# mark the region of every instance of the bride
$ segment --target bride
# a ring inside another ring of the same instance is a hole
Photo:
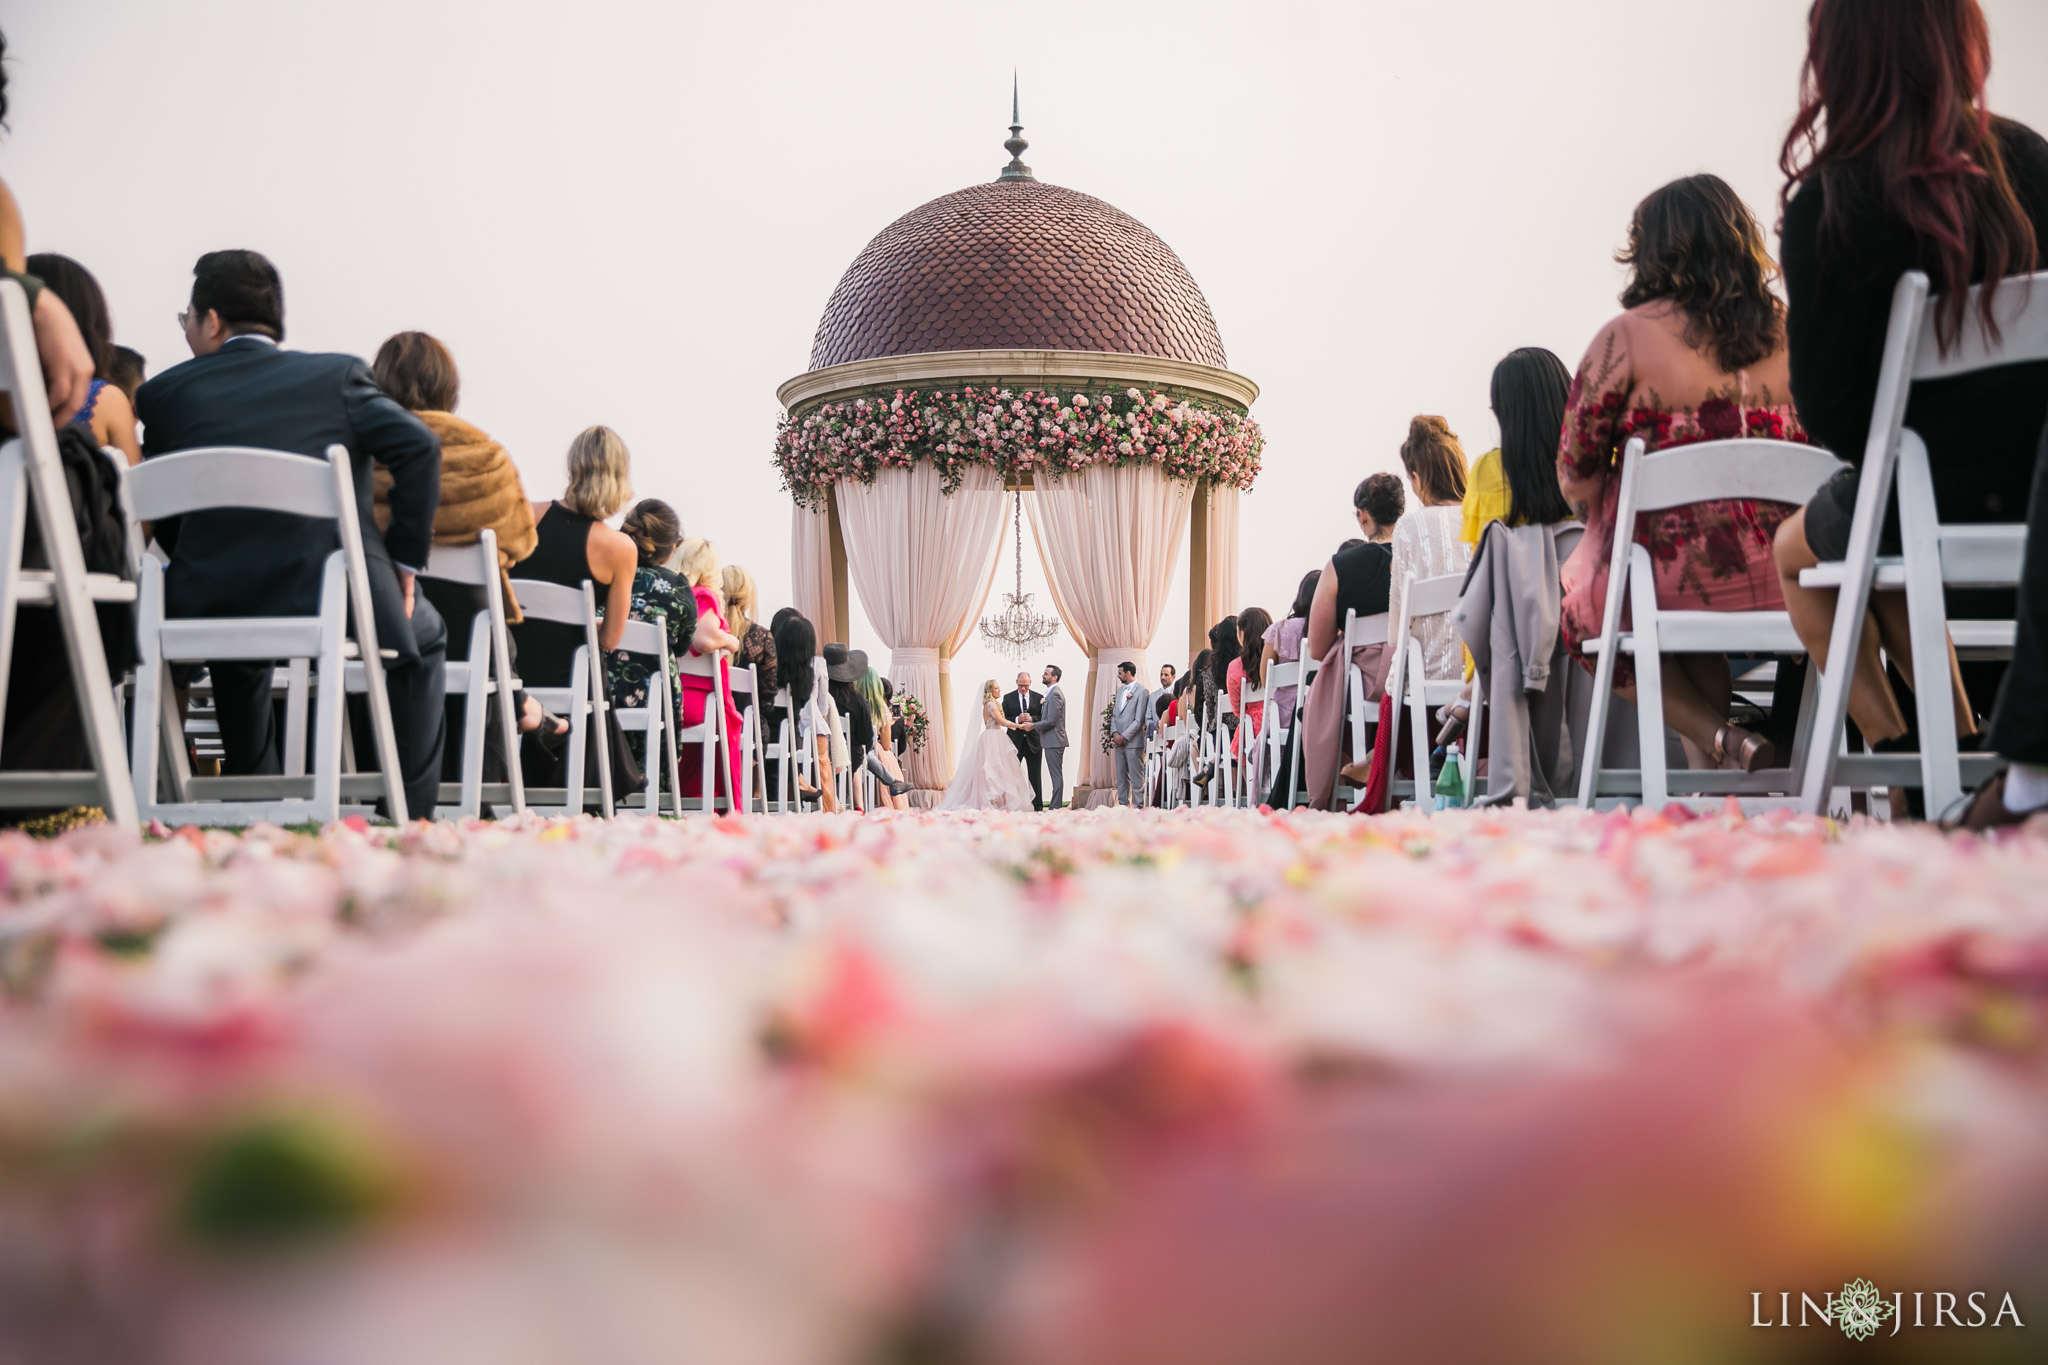
[[[1008,732],[1031,728],[1027,721],[1009,722],[1002,714],[997,683],[992,679],[985,682],[982,692],[983,726],[963,756],[959,768],[938,809],[945,810],[983,809],[1031,810],[1032,793],[1024,766]]]

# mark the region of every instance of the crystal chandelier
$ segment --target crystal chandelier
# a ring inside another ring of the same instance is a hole
[[[1013,495],[1016,556],[1015,591],[1005,595],[1008,604],[1001,612],[982,618],[979,626],[982,637],[989,647],[1010,657],[1020,665],[1060,632],[1061,624],[1056,618],[1045,616],[1032,609],[1032,595],[1023,592],[1022,584],[1021,491]]]

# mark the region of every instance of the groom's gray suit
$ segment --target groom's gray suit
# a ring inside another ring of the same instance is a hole
[[[1111,725],[1113,733],[1123,737],[1126,743],[1112,750],[1118,804],[1143,804],[1145,799],[1144,732],[1149,711],[1150,692],[1134,679],[1128,683],[1119,681],[1113,694]]]
[[[1049,808],[1056,808],[1062,804],[1064,755],[1068,742],[1064,719],[1065,705],[1062,687],[1057,682],[1047,687],[1035,727],[1039,734],[1046,764],[1050,771],[1051,793]]]

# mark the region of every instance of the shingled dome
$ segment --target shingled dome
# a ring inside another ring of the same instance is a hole
[[[1224,369],[1227,357],[1210,308],[1190,273],[1168,245],[1129,215],[1090,195],[1033,180],[1007,178],[945,195],[907,213],[871,240],[842,277],[820,322],[810,359],[812,371],[877,357],[988,349],[1098,352],[1174,359]]]

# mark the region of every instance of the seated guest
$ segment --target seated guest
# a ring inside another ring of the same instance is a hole
[[[755,667],[765,697],[772,694],[777,685],[773,638],[770,630],[755,619],[757,604],[757,589],[752,575],[740,565],[728,564],[722,569],[720,581],[721,594],[725,603],[729,632],[741,641],[732,661],[734,668],[743,669],[750,666]]]
[[[1249,751],[1247,747],[1256,737],[1263,710],[1263,702],[1244,702],[1242,695],[1244,680],[1249,675],[1256,681],[1266,645],[1265,636],[1272,623],[1270,615],[1264,608],[1252,607],[1242,612],[1238,619],[1240,646],[1238,653],[1230,659],[1226,674],[1226,687],[1233,712],[1241,717],[1239,725],[1232,731],[1232,754]]]
[[[871,715],[855,689],[859,677],[869,669],[865,651],[851,650],[841,643],[828,643],[825,647],[827,690],[836,720],[844,718],[845,765],[853,771],[864,770],[875,747],[876,737]]]
[[[99,283],[84,266],[69,257],[54,253],[40,253],[27,257],[26,270],[66,304],[83,337],[95,368],[84,405],[71,420],[89,429],[96,445],[118,449],[132,467],[141,460],[134,410],[128,391],[115,381],[116,359],[109,312]]]
[[[832,770],[828,733],[822,718],[824,681],[818,663],[818,648],[815,631],[810,621],[794,608],[778,610],[773,630],[778,666],[779,687],[787,692],[787,706],[774,705],[768,713],[767,735],[777,735],[784,720],[790,721],[792,752],[807,751],[816,757],[815,770],[826,779],[816,786],[799,776],[796,780],[801,797],[818,799],[822,812],[833,813],[839,809],[830,778]]]
[[[2034,130],[1985,109],[1985,77],[1991,62],[1987,25],[1976,0],[1890,0],[1880,5],[1821,0],[1812,7],[1800,110],[1780,157],[1787,179],[1781,246],[1789,308],[1791,390],[1813,438],[1856,467],[1865,456],[1893,290],[1902,273],[1918,268],[1930,276],[1937,343],[1947,354],[2016,286],[1998,281],[2041,269],[2048,244],[2048,142]],[[2025,517],[2048,398],[2048,362],[2032,362],[1912,386],[1904,422],[1925,440],[1937,507],[1944,522],[2011,522]],[[1798,586],[1800,570],[1846,555],[1860,475],[1854,468],[1837,476],[1779,530],[1775,552],[1785,604],[1812,658],[1826,669],[1837,593]],[[1850,682],[1849,713],[1868,744],[1912,748],[1907,717],[1885,676],[1880,650],[1908,685],[1915,675],[1904,593],[1873,592]],[[2011,612],[2011,594],[1951,590],[1948,602],[1958,617]],[[1957,735],[1974,734],[1976,717],[1951,645],[1949,670]],[[1898,553],[1896,499],[1880,538],[1880,553]],[[1967,289],[1989,281],[1972,317]]]
[[[434,518],[433,541],[436,545],[475,545],[485,528],[495,532],[506,620],[513,624],[523,620],[507,571],[532,553],[536,543],[533,515],[516,468],[501,444],[453,413],[459,400],[459,374],[451,355],[440,341],[423,332],[402,332],[383,342],[371,370],[379,389],[419,418],[439,441],[439,504]],[[424,577],[418,586],[447,623],[449,659],[469,660],[474,619],[489,604],[484,587]],[[379,527],[389,524],[390,471],[380,466],[374,472],[373,486]],[[521,690],[515,699],[518,728],[530,732],[540,725],[544,714],[538,703]],[[497,768],[504,762],[495,752],[497,731],[485,732]],[[459,776],[447,768],[459,765],[459,755],[449,753],[443,778]],[[567,722],[555,717],[550,726],[555,733],[567,733]]]
[[[696,723],[686,720],[678,669],[681,658],[689,650],[698,629],[697,602],[690,588],[667,564],[682,539],[679,518],[668,504],[654,498],[638,502],[622,521],[621,530],[636,546],[637,568],[632,582],[631,619],[662,624],[668,650],[668,679],[674,728]],[[604,658],[612,704],[629,709],[646,707],[651,675],[659,663],[655,655],[611,649]],[[624,737],[644,769],[646,764],[644,731],[628,731]]]
[[[873,748],[867,759],[867,768],[883,786],[882,795],[886,804],[895,809],[908,809],[907,792],[911,789],[896,756],[896,722],[891,706],[885,681],[873,667],[864,667],[854,686],[855,695],[867,711],[874,738]],[[866,656],[863,651],[852,651],[856,663],[866,665]]]
[[[1571,726],[1591,702],[1592,676],[1586,670],[1566,666],[1570,656],[1559,626],[1562,607],[1560,567],[1585,535],[1559,487],[1557,453],[1572,379],[1561,360],[1544,348],[1520,348],[1495,367],[1490,391],[1502,434],[1502,474],[1508,488],[1507,515],[1487,524],[1451,618],[1475,664],[1475,672],[1435,741],[1446,746],[1465,730],[1469,697],[1484,675],[1490,724],[1483,759],[1489,804],[1524,798],[1541,804],[1574,793],[1579,737]],[[1610,754],[1615,752],[1616,731],[1610,730]]]
[[[1507,516],[1508,491],[1503,468],[1501,447],[1494,447],[1472,463],[1462,504],[1460,539],[1467,547],[1476,547],[1487,524]]]
[[[741,793],[742,758],[737,741],[743,721],[732,701],[730,689],[730,657],[741,642],[726,629],[722,603],[717,590],[721,568],[716,548],[706,539],[693,538],[682,541],[675,551],[674,567],[682,582],[690,586],[696,611],[696,628],[688,651],[693,657],[716,653],[724,704],[723,726],[732,741],[728,747],[732,786],[730,792]],[[681,678],[682,725],[691,727],[704,722],[713,682],[706,674],[684,674]],[[688,747],[679,754],[681,789],[684,796],[701,795],[698,752]]]
[[[533,553],[521,561],[519,577],[576,587],[591,581],[604,622],[599,631],[599,648],[606,653],[615,649],[631,612],[632,585],[638,566],[638,552],[631,539],[604,523],[624,508],[632,495],[629,452],[623,440],[607,426],[591,426],[574,438],[566,455],[568,484],[560,500],[531,504],[536,534]],[[534,685],[561,686],[569,681],[575,651],[586,643],[582,627],[529,620],[517,630],[523,680]]]
[[[328,445],[342,444],[350,453],[379,647],[398,654],[383,665],[407,809],[415,817],[432,817],[442,765],[445,627],[433,605],[415,592],[415,571],[427,558],[438,497],[438,448],[426,426],[378,389],[367,366],[354,357],[287,352],[279,347],[285,334],[281,279],[269,261],[254,251],[226,250],[200,257],[182,325],[194,358],[157,375],[138,390],[136,410],[145,425],[144,458],[202,446],[245,446],[288,451],[324,461]],[[317,612],[324,561],[340,542],[332,526],[287,514],[232,507],[199,512],[156,524],[156,537],[171,557],[164,579],[166,613],[185,617],[308,615]],[[210,662],[226,774],[280,774],[280,736],[271,701],[272,664],[245,660]],[[391,469],[390,523],[381,531],[372,512],[372,462]]]
[[[1325,810],[1332,802],[1337,774],[1346,762],[1341,728],[1348,685],[1345,663],[1358,667],[1365,677],[1365,703],[1376,704],[1383,688],[1390,657],[1385,637],[1353,648],[1347,661],[1341,649],[1348,614],[1361,618],[1385,613],[1389,608],[1393,533],[1406,505],[1401,483],[1393,475],[1381,473],[1367,477],[1354,491],[1354,509],[1365,541],[1339,551],[1325,566],[1311,607],[1305,649],[1323,662],[1303,708],[1303,765],[1312,806]]]
[[[1630,268],[1621,314],[1596,334],[1573,382],[1557,460],[1557,481],[1587,529],[1562,572],[1562,628],[1568,644],[1590,670],[1582,645],[1602,630],[1623,451],[1631,438],[1642,437],[1649,452],[1733,437],[1805,440],[1790,394],[1782,307],[1770,289],[1774,271],[1754,217],[1726,183],[1713,175],[1697,175],[1663,186],[1637,206],[1620,261]],[[1783,601],[1770,547],[1778,526],[1794,508],[1750,499],[1723,499],[1640,515],[1634,541],[1650,549],[1659,602],[1674,610],[1780,610]],[[1666,721],[1685,743],[1692,765],[1756,770],[1776,762],[1771,741],[1728,722],[1733,683],[1725,655],[1665,654],[1661,663]],[[1615,691],[1634,702],[1634,668],[1625,654],[1615,666]]]
[[[1413,419],[1399,454],[1419,507],[1398,521],[1392,538],[1388,612],[1391,622],[1397,623],[1403,604],[1403,585],[1411,573],[1418,581],[1465,572],[1470,551],[1461,534],[1466,517],[1467,472],[1462,448],[1443,417],[1418,416]],[[1423,643],[1425,676],[1445,680],[1460,676],[1463,650],[1446,615],[1415,622],[1411,633]]]
[[[128,398],[131,408],[137,391],[146,378],[146,359],[141,353],[127,346],[118,344],[112,347],[112,363],[107,378]]]

